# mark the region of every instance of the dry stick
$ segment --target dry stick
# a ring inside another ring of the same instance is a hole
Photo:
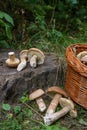
[[[56,77],[54,83],[55,86],[57,84],[58,72],[58,68],[57,66],[57,70]]]
[[[25,105],[37,114],[42,118],[44,117],[34,109],[29,105],[25,103],[22,103]]]
[[[46,93],[48,92],[45,92],[46,97],[47,96],[51,98],[49,99],[53,99],[54,98],[50,95]]]

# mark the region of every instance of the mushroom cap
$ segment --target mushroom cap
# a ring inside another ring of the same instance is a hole
[[[61,107],[63,107],[63,108],[67,106],[67,108],[68,106],[70,110],[73,110],[74,108],[74,104],[72,100],[64,98],[60,98],[60,102],[59,100]]]
[[[87,51],[83,51],[77,54],[77,58],[80,59],[84,56],[87,55]]]
[[[45,93],[42,89],[39,89],[35,91],[30,94],[29,97],[30,100],[33,100],[41,96]]]
[[[20,55],[20,59],[26,59],[27,61],[28,57],[28,50],[22,50],[19,55]]]
[[[78,117],[77,116],[77,111],[74,107],[74,109],[70,111],[70,116],[74,118]]]
[[[86,55],[81,58],[81,62],[87,63],[87,55]]]
[[[15,53],[13,52],[9,52],[8,55],[10,56],[11,55],[15,55]]]
[[[17,67],[19,65],[20,61],[18,58],[16,58],[14,59],[16,60],[12,61],[9,59],[8,59],[5,61],[7,66],[12,67]]]
[[[53,87],[49,87],[46,91],[47,92],[52,92],[57,93],[66,97],[68,97],[68,94],[61,88],[57,86],[51,86]]]
[[[39,65],[44,63],[45,56],[43,52],[40,50],[36,48],[32,48],[28,50],[28,61],[30,61],[30,60],[33,55],[37,55],[37,64],[39,64]]]

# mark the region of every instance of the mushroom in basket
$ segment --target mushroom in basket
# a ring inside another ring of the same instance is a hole
[[[84,64],[87,65],[87,51],[83,51],[77,54],[77,58]]]

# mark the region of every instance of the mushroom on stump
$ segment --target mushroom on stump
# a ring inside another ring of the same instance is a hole
[[[14,52],[10,52],[8,53],[9,57],[5,62],[6,62],[7,66],[12,67],[17,67],[20,61],[19,59],[15,57],[15,53]]]
[[[26,67],[27,63],[28,55],[27,57],[28,50],[22,50],[20,53],[20,59],[21,61],[17,68],[17,71],[21,71],[22,70]]]
[[[39,89],[35,91],[29,95],[29,100],[36,100],[36,102],[38,106],[40,111],[43,112],[46,110],[46,106],[45,103],[41,97],[45,92],[41,89]]]
[[[46,93],[51,92],[55,94],[46,112],[46,116],[54,113],[59,103],[59,101],[62,96],[67,97],[68,97],[67,93],[61,88],[57,86],[53,86],[49,88],[45,91],[48,92]]]
[[[76,108],[74,106],[74,102],[73,104],[72,100],[64,98],[60,98],[60,101],[59,101],[62,108],[63,109],[59,111],[52,114],[48,116],[46,116],[44,117],[44,121],[46,125],[50,125],[60,118],[64,116],[69,112],[70,112],[70,116],[74,118],[78,117],[77,116],[77,111],[73,109]],[[72,114],[71,115],[71,113],[72,113]]]
[[[43,52],[40,50],[36,48],[32,48],[28,50],[28,61],[30,62],[30,66],[34,68],[38,66],[36,65],[40,65],[44,63],[45,56]]]

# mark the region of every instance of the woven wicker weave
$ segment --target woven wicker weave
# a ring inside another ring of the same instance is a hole
[[[68,63],[67,67],[66,82],[65,87],[67,92],[72,99],[77,103],[82,106],[86,109],[87,109],[87,66],[80,62],[81,61],[77,58],[76,57],[77,54],[83,51],[87,51],[87,44],[74,44],[72,45],[68,47],[67,47],[66,51],[66,55],[67,65]]]

